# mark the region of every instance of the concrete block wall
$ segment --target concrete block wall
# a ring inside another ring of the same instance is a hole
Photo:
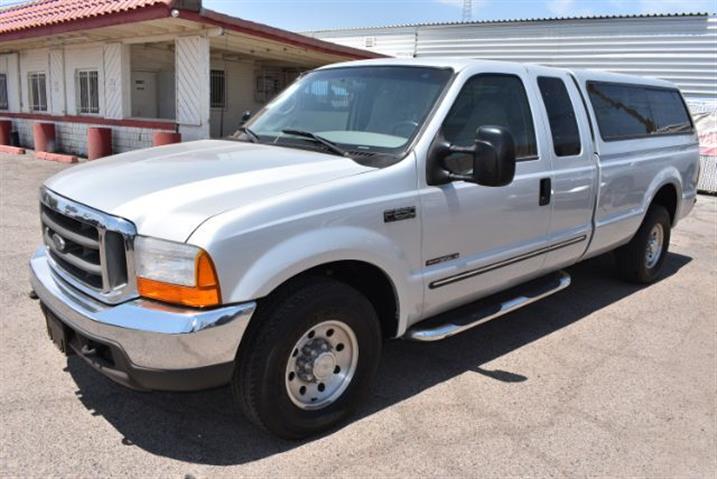
[[[55,136],[57,143],[58,152],[68,153],[73,155],[86,156],[87,150],[87,125],[83,124],[75,123],[55,122]]]
[[[118,153],[149,147],[152,147],[153,136],[156,130],[143,128],[125,127],[113,127],[113,152]]]
[[[17,131],[19,139],[20,146],[28,148],[33,148],[33,142],[32,123],[31,121],[16,119],[10,119],[13,125],[12,129]],[[8,119],[7,117],[2,119]]]
[[[58,152],[72,154],[85,157],[87,153],[87,129],[94,125],[71,122],[55,122],[55,127]],[[146,128],[115,126],[108,126],[112,131],[112,147],[113,153],[120,153],[152,146],[153,133],[158,130]],[[37,120],[0,117],[0,119],[10,119],[13,124],[13,130],[17,131],[21,146],[32,149],[34,145],[32,130],[32,126]]]

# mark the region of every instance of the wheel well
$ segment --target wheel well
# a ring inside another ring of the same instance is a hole
[[[654,197],[651,204],[658,204],[666,208],[670,216],[671,224],[674,224],[677,206],[677,191],[674,185],[670,184],[666,184],[660,188]]]
[[[351,286],[360,292],[372,303],[381,323],[383,336],[387,338],[396,337],[398,330],[398,299],[392,282],[383,270],[369,263],[352,260],[347,260],[328,263],[307,270],[289,279],[285,284],[309,276],[315,276],[319,275],[334,278]]]

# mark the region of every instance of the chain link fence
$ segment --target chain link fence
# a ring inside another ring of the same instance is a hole
[[[700,143],[700,164],[701,168],[698,186],[698,191],[705,193],[717,194],[717,102],[690,102],[689,105],[699,137]]]

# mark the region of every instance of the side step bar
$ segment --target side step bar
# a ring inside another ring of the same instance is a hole
[[[567,272],[561,271],[534,280],[506,291],[423,321],[409,328],[404,336],[405,339],[417,341],[438,341],[460,333],[486,322],[514,311],[569,287],[572,279]]]

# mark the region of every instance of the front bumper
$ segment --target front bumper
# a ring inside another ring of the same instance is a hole
[[[196,390],[225,384],[230,380],[237,349],[256,306],[253,302],[206,310],[176,307],[142,299],[136,299],[112,306],[99,302],[72,288],[51,269],[44,246],[36,251],[30,262],[31,283],[47,315],[60,321],[68,335],[68,346],[95,368],[115,381],[137,389],[182,390]]]

